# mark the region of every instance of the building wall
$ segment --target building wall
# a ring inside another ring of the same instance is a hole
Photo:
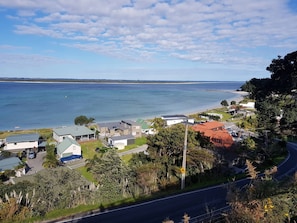
[[[79,155],[81,155],[81,147],[77,145],[73,144],[67,148],[62,154],[58,154],[60,158],[65,157],[66,154]]]
[[[36,147],[34,148],[38,148],[38,141],[33,141],[35,142],[24,142],[12,143],[8,143],[4,148],[4,150],[21,150],[30,149]]]

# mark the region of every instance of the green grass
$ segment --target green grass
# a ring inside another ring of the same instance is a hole
[[[121,159],[126,163],[128,163],[131,158],[132,158],[133,154],[129,154],[121,156]]]
[[[141,138],[137,138],[135,139],[135,143],[138,147],[139,146],[143,145],[147,143],[147,138],[145,137],[139,137]]]
[[[76,168],[76,172],[77,171],[87,180],[91,182],[97,183],[96,182],[94,178],[92,173],[88,172],[86,167],[83,166],[83,167]]]
[[[64,217],[70,216],[72,215],[76,215],[80,213],[84,213],[86,214],[91,211],[98,210],[99,212],[99,206],[98,204],[95,204],[91,205],[81,205],[74,208],[68,209],[58,209],[50,212],[46,214],[46,215],[43,220],[58,219]]]
[[[26,134],[37,133],[48,138],[51,137],[52,137],[52,133],[53,133],[52,129],[44,128],[40,129],[34,129],[24,130],[8,131],[0,131],[0,139],[3,139],[9,136],[19,134]]]
[[[99,148],[103,146],[101,141],[97,140],[95,141],[90,141],[82,142],[80,143],[82,151],[83,157],[86,159],[93,159],[91,158],[95,157],[93,156],[98,154],[95,150],[98,146]]]
[[[138,147],[139,146],[143,145],[147,143],[147,138],[145,137],[139,137],[141,138],[136,138],[135,141],[135,143],[130,145],[125,146],[125,148],[121,150],[117,151],[120,152],[127,151]]]

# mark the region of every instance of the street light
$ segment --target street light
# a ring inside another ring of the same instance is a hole
[[[183,156],[182,162],[181,175],[181,189],[182,191],[185,187],[185,183],[186,171],[186,161],[187,147],[187,143],[188,127],[188,120],[186,120],[185,135],[184,141]]]

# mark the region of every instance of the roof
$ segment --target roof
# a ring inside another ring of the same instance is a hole
[[[110,138],[113,140],[120,140],[127,139],[127,140],[131,139],[135,139],[136,138],[132,135],[123,135],[121,136],[114,136]]]
[[[103,127],[110,129],[118,129],[125,130],[123,129],[128,129],[130,128],[126,126],[128,125],[129,126],[140,126],[140,124],[136,122],[128,120],[123,120],[119,122],[118,122],[98,123],[99,128],[105,128]]]
[[[136,122],[131,120],[123,120],[120,122],[130,125],[140,125]]]
[[[213,130],[214,130],[224,127],[224,124],[220,122],[214,121],[209,121],[211,122],[200,123],[202,124],[197,124],[193,126],[192,125],[193,130],[198,131]]]
[[[14,168],[22,163],[20,159],[17,157],[11,157],[9,158],[5,158],[7,159],[0,160],[0,171],[10,170],[14,169]]]
[[[189,118],[187,116],[183,115],[164,115],[160,118],[167,120],[178,119],[183,119],[187,120]]]
[[[74,144],[75,145],[80,146],[80,144],[76,142],[76,141],[68,137],[66,137],[62,142],[57,145],[57,153],[60,154],[61,154],[72,145]]]
[[[6,142],[9,143],[14,143],[27,142],[31,142],[38,141],[40,136],[39,134],[18,134],[20,135],[15,135],[9,136],[6,138]]]
[[[101,128],[105,127],[111,129],[115,129],[120,127],[120,122],[109,122],[107,123],[98,123],[98,126]]]
[[[194,131],[198,131],[202,133],[203,133],[204,136],[209,137],[212,143],[217,147],[222,147],[229,148],[231,147],[233,143],[233,139],[229,132],[223,128],[224,126],[224,124],[216,121],[210,121],[212,122],[207,122],[202,124],[198,124],[191,127]]]
[[[85,135],[89,135],[94,134],[94,132],[88,128],[84,126],[74,125],[76,126],[62,127],[53,129],[53,130],[57,135],[61,136],[66,135],[70,135],[74,137],[79,136]]]
[[[140,126],[141,124],[141,128],[144,129],[149,129],[150,127],[150,126],[145,120],[141,119],[137,119],[136,123],[137,122]]]

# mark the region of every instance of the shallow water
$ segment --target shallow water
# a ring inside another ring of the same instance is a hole
[[[148,118],[159,117],[162,115],[184,114],[211,107],[215,105],[220,106],[220,102],[225,99],[227,100],[236,97],[231,91],[239,88],[244,82],[205,82],[181,84],[122,84],[82,83],[40,83],[0,82],[0,130],[29,129],[48,127],[56,127],[74,124],[75,117],[82,115],[95,118],[95,122],[105,122],[126,119],[136,120],[138,118]]]

